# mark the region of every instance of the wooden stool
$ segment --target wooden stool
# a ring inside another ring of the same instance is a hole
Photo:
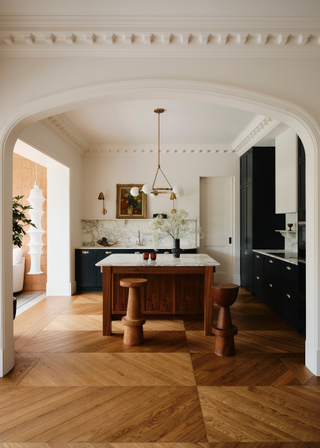
[[[142,343],[144,339],[143,334],[143,329],[142,325],[145,323],[145,319],[141,315],[141,301],[138,289],[146,284],[148,280],[141,278],[125,278],[120,280],[120,285],[124,287],[128,287],[129,291],[127,309],[127,314],[122,318],[122,322],[125,327],[124,330],[124,334],[123,343],[126,345],[137,345]]]
[[[239,286],[232,284],[219,284],[215,284],[211,285],[214,302],[220,306],[218,317],[217,324],[213,326],[212,331],[215,335],[215,340],[214,351],[217,355],[226,357],[235,355],[234,337],[237,333],[237,327],[232,324],[229,306],[230,307],[235,301],[238,294]]]

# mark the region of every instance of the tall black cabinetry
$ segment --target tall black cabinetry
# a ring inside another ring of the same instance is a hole
[[[284,238],[274,230],[285,229],[285,215],[281,214],[275,215],[275,147],[253,147],[240,158],[240,250],[241,266],[240,270],[241,276],[241,285],[252,294],[253,290],[253,249],[284,249]]]
[[[306,203],[305,180],[306,165],[305,164],[305,151],[302,142],[298,136],[298,253],[299,259],[298,263],[299,273],[299,331],[305,334],[306,329],[305,325],[306,319]]]

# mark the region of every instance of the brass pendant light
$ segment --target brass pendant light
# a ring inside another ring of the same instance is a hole
[[[183,195],[184,193],[183,189],[180,185],[176,185],[172,187],[169,181],[161,168],[160,161],[160,114],[164,113],[166,109],[158,108],[153,111],[158,114],[158,150],[157,152],[158,156],[158,160],[157,169],[155,175],[154,180],[152,185],[148,184],[143,185],[142,190],[145,194],[149,194],[152,196],[156,196],[159,194],[170,194],[170,199],[173,200]],[[159,171],[160,171],[170,187],[155,187],[155,185]],[[140,191],[138,187],[133,187],[130,192],[132,196],[138,196]]]

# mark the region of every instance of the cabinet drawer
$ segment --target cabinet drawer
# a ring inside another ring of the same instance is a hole
[[[285,289],[280,290],[280,296],[281,306],[280,315],[291,325],[298,330],[298,319],[299,315],[298,306],[299,301],[298,294],[297,290]]]
[[[274,311],[279,314],[280,314],[281,308],[280,289],[278,284],[269,280],[265,279],[265,292],[266,304]]]
[[[298,270],[298,266],[290,263],[283,263],[282,270],[282,279],[283,283],[292,289],[298,289],[299,274]]]
[[[265,272],[266,276],[271,282],[276,283],[280,283],[282,274],[282,268],[283,262],[274,258],[270,257],[266,257],[264,267],[265,265]]]
[[[265,257],[261,254],[254,253],[253,258],[253,268],[255,272],[261,275],[265,274],[264,273],[264,259]]]
[[[263,300],[264,296],[264,280],[263,276],[260,275],[255,272],[254,274],[253,281],[253,285],[254,293],[259,299]]]

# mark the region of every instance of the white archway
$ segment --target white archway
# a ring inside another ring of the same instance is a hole
[[[0,270],[1,289],[0,294],[0,376],[4,376],[14,365],[14,351],[12,321],[12,270],[11,219],[12,153],[15,142],[23,130],[31,124],[52,115],[65,112],[82,106],[99,102],[116,101],[132,99],[157,98],[185,99],[213,103],[236,108],[271,117],[286,124],[295,130],[302,140],[306,151],[307,233],[307,306],[306,365],[315,375],[320,375],[320,340],[319,325],[320,321],[319,302],[319,211],[318,198],[319,184],[318,180],[319,168],[320,128],[315,120],[306,111],[292,104],[276,98],[245,90],[208,83],[170,80],[139,80],[135,81],[114,82],[95,86],[88,86],[63,92],[24,104],[14,111],[0,129],[1,167],[2,180],[1,184],[0,205],[2,212],[0,224],[0,245],[1,249]]]

